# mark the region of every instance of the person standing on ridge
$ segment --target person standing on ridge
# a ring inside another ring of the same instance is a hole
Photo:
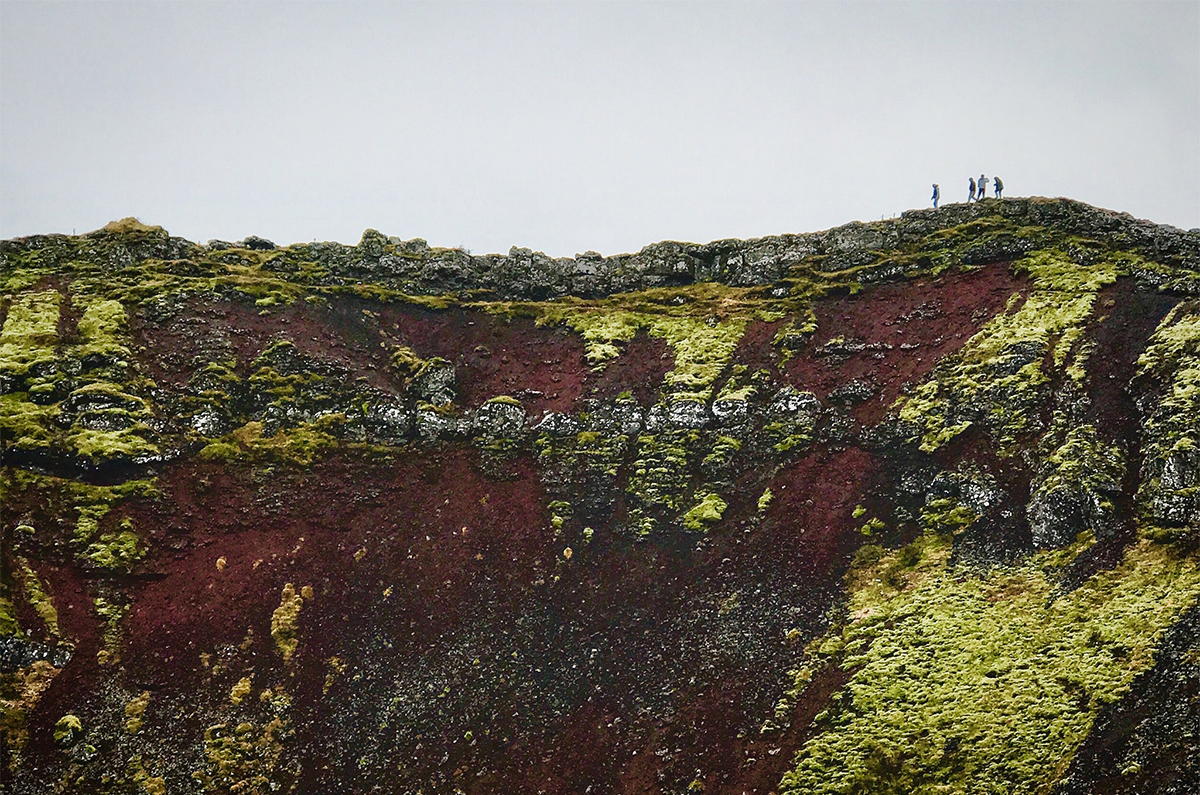
[[[985,198],[988,179],[982,173],[978,181],[977,198],[979,201]]]
[[[969,178],[969,196],[968,203],[976,199],[976,184],[974,178]]]
[[[938,184],[934,182],[933,186],[932,199],[934,209],[937,209],[938,203],[940,196],[940,190]]]
[[[997,199],[1002,198],[1003,182],[998,176],[993,178],[994,188],[994,194]]]

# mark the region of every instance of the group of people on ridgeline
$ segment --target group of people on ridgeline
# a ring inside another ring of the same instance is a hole
[[[978,182],[973,178],[969,178],[969,195],[968,202],[981,200],[986,197],[986,193],[989,179],[981,173]],[[1002,181],[998,176],[993,178],[995,198],[1001,199],[1004,186]],[[938,184],[934,182],[932,198],[933,208],[937,209],[940,196],[940,189]]]

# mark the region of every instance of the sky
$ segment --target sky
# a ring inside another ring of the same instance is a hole
[[[365,228],[488,254],[521,245],[561,257],[593,249],[611,255],[667,239],[697,242],[824,229],[854,220],[876,220],[929,204],[932,182],[941,184],[943,203],[966,200],[968,176],[1001,175],[1007,196],[1065,196],[1184,228],[1200,227],[1200,2],[1140,2],[549,3],[0,3],[0,237],[90,230],[127,215],[197,241],[261,235],[281,244],[317,240],[357,241]]]

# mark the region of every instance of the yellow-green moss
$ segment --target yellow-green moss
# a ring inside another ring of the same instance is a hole
[[[99,230],[111,234],[128,235],[166,235],[165,229],[158,225],[146,225],[135,217],[131,216],[109,222]]]
[[[1096,293],[1074,294],[1048,290],[1032,293],[1017,312],[998,315],[964,345],[960,352],[947,358],[935,371],[933,377],[900,402],[899,418],[916,424],[922,431],[921,449],[932,452],[978,421],[983,423],[999,444],[1002,452],[1009,451],[1019,435],[1029,430],[1044,387],[1051,379],[1043,367],[1043,358],[1051,340],[1082,326],[1091,313]],[[1066,355],[1055,353],[1055,362],[1062,365]]]
[[[663,390],[672,399],[706,401],[711,397],[715,383],[730,362],[747,324],[765,315],[779,319],[804,305],[792,299],[764,299],[760,292],[707,282],[679,288],[656,288],[589,301],[569,298],[550,303],[522,305],[521,310],[534,313],[540,324],[565,324],[583,336],[587,360],[597,370],[620,355],[623,345],[643,329],[652,337],[662,339],[672,350],[675,365],[664,377]]]
[[[8,637],[13,636],[24,637],[16,617],[14,605],[9,593],[9,587],[6,578],[0,584],[0,637]]]
[[[1190,300],[1175,307],[1161,323],[1139,360],[1137,382],[1147,389],[1158,383],[1161,397],[1143,421],[1145,463],[1143,469],[1145,477],[1139,491],[1139,502],[1153,514],[1177,523],[1200,516],[1200,489],[1185,482],[1173,484],[1163,480],[1170,466],[1183,472],[1193,469],[1200,463],[1200,426],[1196,423],[1200,412],[1200,305]]]
[[[704,532],[713,524],[720,521],[728,505],[717,493],[708,492],[699,495],[699,501],[682,516],[682,523],[689,530],[696,532]]]
[[[193,776],[204,792],[235,792],[244,793],[265,792],[270,789],[273,774],[283,750],[282,740],[287,728],[285,721],[278,716],[261,725],[248,721],[237,724],[222,723],[211,726],[204,731],[203,743],[207,765],[202,769],[194,772]]]
[[[110,571],[127,573],[146,555],[146,550],[138,535],[130,527],[124,527],[118,531],[103,534],[99,540],[88,545],[83,552],[82,558],[93,567]]]
[[[407,379],[417,375],[425,361],[420,357],[408,346],[398,345],[393,348],[389,360],[389,366],[399,377]]]
[[[149,691],[144,691],[125,704],[124,713],[126,717],[125,730],[131,734],[135,734],[141,730],[145,712],[151,700],[151,695]]]
[[[97,662],[102,665],[114,665],[120,662],[120,655],[122,643],[122,634],[121,622],[128,611],[129,605],[106,599],[102,596],[96,596],[94,602],[96,614],[103,623],[101,635],[103,646],[97,653]]]
[[[241,704],[244,699],[251,693],[253,685],[252,676],[244,676],[230,689],[230,701],[234,706]]]
[[[657,528],[656,512],[664,511],[675,517],[684,509],[688,490],[688,471],[689,451],[696,447],[700,437],[697,431],[665,430],[657,434],[642,434],[637,439],[637,455],[628,479],[627,492],[637,497],[637,503],[630,513],[630,519],[640,537],[647,536]]]
[[[56,290],[17,295],[13,298],[0,334],[0,374],[21,378],[33,367],[54,361],[61,300],[61,296]]]
[[[52,637],[59,636],[58,613],[52,598],[47,592],[28,560],[22,557],[17,559],[17,564],[21,573],[24,594],[26,602],[33,608],[43,623],[47,634]]]
[[[303,466],[308,466],[337,447],[338,441],[336,434],[346,422],[345,416],[341,413],[325,415],[311,422],[305,422],[293,428],[278,431],[274,436],[263,437],[263,423],[256,421],[249,422],[232,433],[231,438],[239,443],[241,451],[237,457],[250,461],[263,461]],[[227,447],[219,447],[209,452],[213,458],[226,456],[229,452]]]
[[[27,452],[44,452],[50,449],[54,440],[53,422],[59,413],[58,405],[40,405],[30,401],[28,393],[17,392],[0,396],[0,434],[6,447]]]
[[[76,743],[83,732],[83,722],[76,716],[72,714],[68,714],[61,717],[56,723],[53,732],[53,737],[55,744],[61,747],[68,747]]]
[[[73,349],[73,353],[81,358],[92,355],[129,357],[129,351],[124,342],[128,334],[128,325],[126,309],[119,301],[102,299],[90,301],[86,304],[77,326],[81,344]]]
[[[817,721],[818,732],[799,752],[795,769],[783,778],[781,791],[811,795],[886,791],[920,793],[1033,793],[1046,791],[1086,735],[1099,709],[1121,697],[1135,676],[1151,664],[1161,633],[1200,595],[1200,580],[1195,561],[1145,539],[1137,542],[1114,570],[1098,573],[1073,592],[1061,596],[1042,566],[1049,556],[1037,556],[1020,565],[982,570],[950,565],[950,535],[929,533],[912,546],[857,565],[848,576],[848,618],[811,646],[814,664],[824,655],[853,676]]]
[[[281,601],[279,607],[274,611],[271,621],[271,634],[281,655],[285,662],[289,662],[295,652],[299,642],[297,634],[299,616],[305,600],[291,582],[285,584],[281,594]]]
[[[165,780],[162,776],[152,776],[146,769],[141,755],[134,755],[126,766],[126,771],[131,781],[140,786],[145,795],[166,795],[167,791]]]
[[[116,431],[104,431],[79,428],[67,434],[66,441],[68,447],[92,464],[99,464],[119,458],[137,461],[157,456],[160,452],[158,447],[145,437],[152,432],[150,427],[144,423],[138,423],[132,427]]]

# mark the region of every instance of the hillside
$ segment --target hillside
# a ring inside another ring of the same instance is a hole
[[[0,242],[0,503],[0,722],[4,792],[31,793],[1002,793],[1191,793],[1200,783],[1200,236],[1067,200],[1031,198],[956,205],[811,234],[649,246],[636,254],[555,259],[524,249],[484,257],[366,231],[359,244],[188,241],[130,219],[81,236],[36,236]]]

